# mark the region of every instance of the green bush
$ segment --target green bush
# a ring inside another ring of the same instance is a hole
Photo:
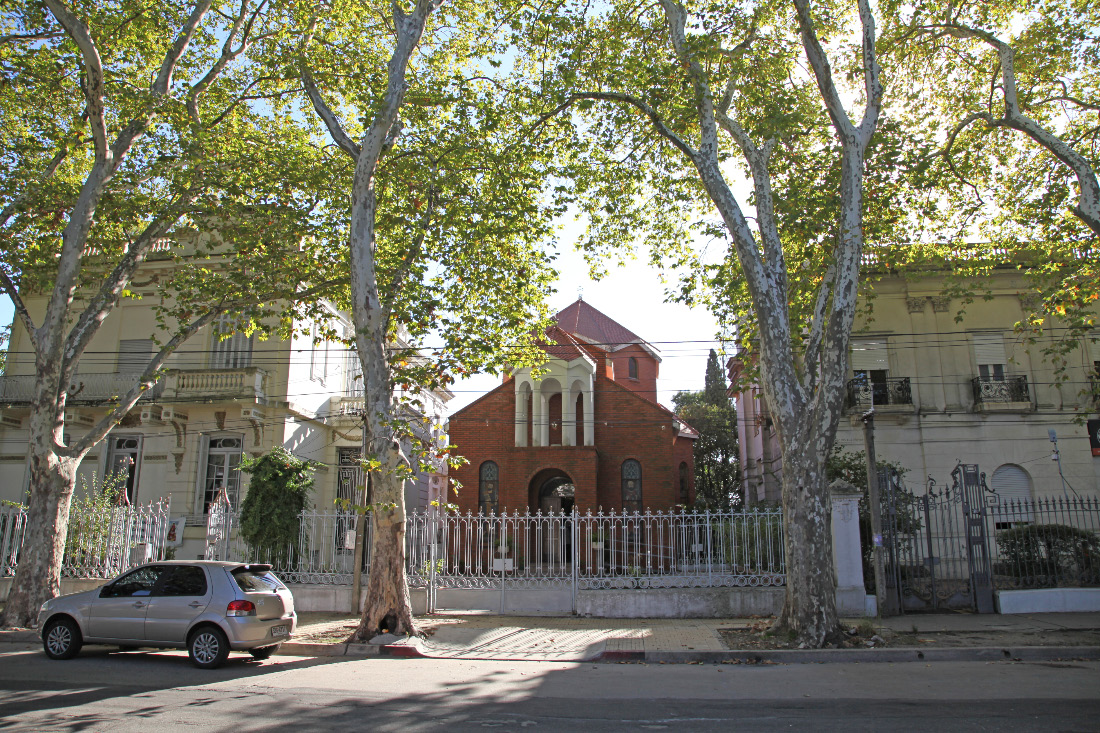
[[[1015,527],[997,532],[997,542],[1000,553],[1000,561],[997,566],[998,571],[1019,578],[1042,579],[1046,582],[1094,584],[1100,581],[1100,537],[1092,532],[1061,524],[1039,524]]]
[[[252,549],[258,559],[278,564],[289,563],[296,553],[300,539],[300,514],[306,508],[309,495],[313,488],[312,469],[308,461],[299,458],[280,446],[255,459],[246,458],[241,461],[241,470],[252,475],[247,493],[241,507],[240,534]]]

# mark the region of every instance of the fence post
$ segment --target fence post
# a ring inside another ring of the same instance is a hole
[[[837,613],[846,616],[866,616],[866,591],[864,585],[858,506],[860,490],[846,481],[836,480],[830,486],[833,552],[837,584],[836,595]]]
[[[581,548],[579,542],[579,515],[575,504],[572,510],[573,519],[571,529],[572,536],[571,540],[572,544],[572,580],[571,584],[572,606],[572,611],[575,615],[577,609],[578,576],[579,572],[579,555]]]

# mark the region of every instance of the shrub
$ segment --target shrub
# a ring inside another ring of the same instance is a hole
[[[1036,582],[1094,584],[1100,581],[1100,537],[1092,532],[1061,524],[1039,524],[1015,527],[997,532],[997,542],[1000,553],[998,570],[1018,578],[1028,578]]]
[[[247,493],[241,507],[240,533],[259,559],[277,563],[288,563],[296,553],[300,539],[300,514],[306,508],[308,497],[313,488],[312,469],[308,461],[299,458],[280,446],[255,459],[246,458],[241,461],[241,470],[252,475]]]

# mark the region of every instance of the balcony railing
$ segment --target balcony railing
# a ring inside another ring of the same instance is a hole
[[[237,369],[168,370],[160,381],[142,395],[141,401],[169,400],[174,401],[205,401],[221,399],[263,399],[266,395],[266,371],[257,367],[246,367]],[[139,374],[104,373],[76,375],[69,386],[67,403],[71,405],[90,405],[107,403],[126,393],[138,380]],[[0,403],[15,404],[27,404],[32,402],[35,376],[30,375],[0,377]]]
[[[910,378],[905,377],[888,378],[884,381],[873,381],[858,378],[851,380],[847,383],[847,394],[846,407],[851,408],[870,408],[872,404],[876,406],[895,405],[912,405],[912,396]]]
[[[1030,403],[1030,395],[1026,376],[1006,376],[1002,379],[988,378],[978,376],[971,380],[975,405],[992,405],[1014,403]]]
[[[67,403],[71,405],[107,402],[120,396],[130,390],[138,380],[140,374],[101,373],[103,374],[78,374],[72,379],[68,391]],[[0,376],[0,403],[30,403],[34,396],[35,376],[31,375]],[[163,379],[141,395],[141,400],[158,400],[164,392],[165,381]]]

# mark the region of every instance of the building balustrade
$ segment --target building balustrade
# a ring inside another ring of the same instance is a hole
[[[142,394],[141,401],[207,401],[221,399],[263,399],[266,395],[266,371],[257,367],[246,367],[237,369],[167,370],[158,382]],[[109,403],[126,393],[138,381],[139,374],[102,373],[98,374],[78,374],[71,380],[67,401],[69,405]],[[35,376],[31,375],[0,376],[0,404],[28,404],[33,400]]]

